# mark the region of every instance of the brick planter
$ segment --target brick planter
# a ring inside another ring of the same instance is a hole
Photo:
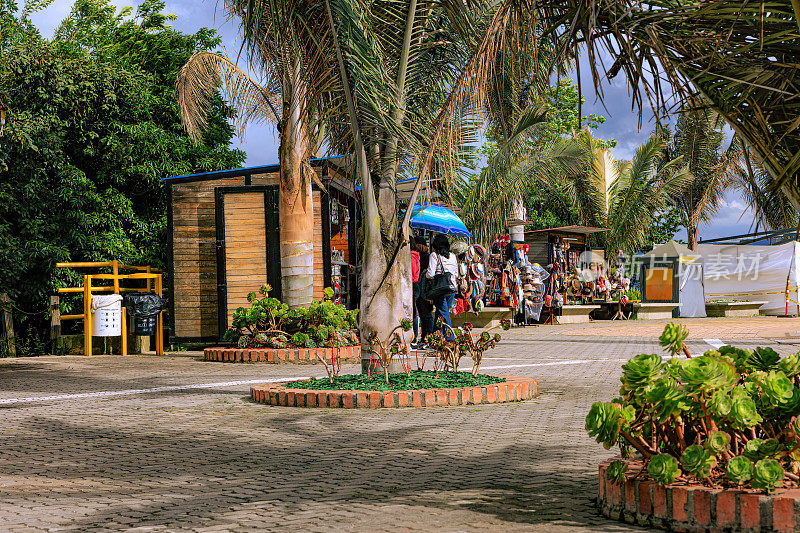
[[[335,350],[339,350],[339,356],[342,362],[349,362],[356,363],[361,361],[361,346],[346,346],[348,347],[301,349],[292,348],[282,349],[274,349],[260,348],[256,349],[224,348],[205,348],[204,353],[204,361],[229,362],[234,362],[238,363],[247,362],[284,363],[319,363],[317,354],[321,355],[329,363]]]
[[[506,382],[465,388],[435,389],[388,391],[367,391],[347,390],[325,391],[286,388],[284,383],[258,385],[251,387],[251,399],[256,402],[271,405],[297,407],[363,408],[400,407],[418,407],[468,405],[511,402],[529,399],[535,396],[537,391],[535,379],[517,376],[499,376],[506,378]]]
[[[631,479],[641,468],[642,464],[634,461],[629,463],[628,480],[620,484],[613,484],[607,479],[606,470],[613,459],[601,463],[599,469],[599,492],[598,501],[602,514],[609,518],[643,526],[655,527],[676,531],[768,531],[791,532],[800,530],[800,489],[780,489],[770,496],[754,490],[719,489],[676,483],[663,488],[648,479]]]

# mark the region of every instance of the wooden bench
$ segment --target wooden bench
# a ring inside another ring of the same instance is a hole
[[[766,301],[740,301],[738,302],[706,302],[705,307],[706,313],[708,317],[751,317],[759,314],[759,310],[761,306],[767,303]]]
[[[590,322],[589,314],[593,311],[601,309],[601,305],[563,305],[561,308],[561,315],[556,315],[556,319],[559,324],[565,324],[586,323]]]
[[[673,310],[683,305],[679,303],[659,302],[641,302],[633,304],[633,312],[636,319],[641,320],[646,320],[669,319],[673,318]]]
[[[500,325],[501,319],[506,319],[511,320],[513,325],[514,309],[509,307],[484,307],[482,311],[476,316],[473,312],[462,313],[455,315],[451,315],[451,322],[453,327],[460,327],[466,322],[471,323],[474,329],[486,329]]]

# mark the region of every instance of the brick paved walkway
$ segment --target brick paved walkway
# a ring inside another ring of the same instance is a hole
[[[613,337],[564,336],[565,327],[512,330],[502,345],[484,360],[485,370],[536,376],[542,393],[538,399],[516,404],[376,411],[306,410],[255,405],[246,399],[250,381],[323,374],[320,367],[205,363],[193,357],[48,357],[0,361],[0,531],[62,530],[211,531],[237,530],[362,531],[434,530],[439,531],[635,531],[639,529],[602,519],[594,508],[597,462],[609,454],[583,431],[584,417],[592,401],[610,398],[617,388],[620,361],[642,351],[658,351],[653,339],[631,338],[625,334],[633,324],[619,324]],[[693,340],[689,348],[702,353],[709,345]],[[797,346],[775,345],[782,354],[797,350]],[[101,395],[107,391],[128,391],[117,395]]]

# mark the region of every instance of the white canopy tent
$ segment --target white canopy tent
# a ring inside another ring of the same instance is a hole
[[[800,294],[797,289],[800,285],[800,274],[797,269],[800,262],[800,243],[795,241],[780,245],[730,245],[698,244],[699,260],[703,265],[705,293],[707,299],[732,299],[752,301],[767,301],[759,310],[769,315],[782,315],[786,313],[786,292],[788,288],[791,309],[796,312]]]

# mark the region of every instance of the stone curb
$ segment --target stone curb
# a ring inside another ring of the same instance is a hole
[[[358,362],[361,358],[361,346],[347,346],[346,347],[301,349],[295,348],[279,349],[257,348],[227,348],[217,347],[204,349],[203,361],[244,363],[245,362],[288,363],[319,363],[317,354],[321,355],[328,363],[337,350],[341,361]]]
[[[338,408],[383,408],[470,405],[528,400],[537,394],[537,382],[531,378],[516,376],[497,376],[507,379],[503,383],[462,388],[383,391],[340,390],[328,391],[297,389],[286,389],[284,383],[258,385],[251,387],[251,398],[254,402],[278,406]]]
[[[630,461],[628,471],[628,480],[620,484],[615,484],[608,480],[606,473],[607,468],[614,458],[600,463],[598,503],[602,514],[608,518],[648,527],[656,527],[678,532],[728,531],[761,532],[769,531],[792,532],[800,530],[800,489],[778,490],[769,496],[751,489],[714,489],[702,486],[674,484],[662,487],[647,479],[631,479],[630,475],[640,471],[642,462]]]

